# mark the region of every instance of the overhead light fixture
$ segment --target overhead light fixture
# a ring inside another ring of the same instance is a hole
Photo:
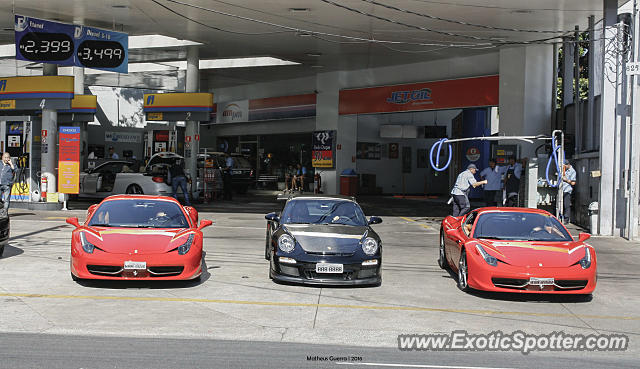
[[[311,68],[324,68],[324,66],[322,65],[311,65]]]
[[[306,55],[310,57],[319,57],[323,55],[320,53],[307,53]]]
[[[289,8],[289,11],[293,13],[305,13],[310,12],[310,8],[294,7],[293,8]]]
[[[112,8],[121,9],[125,9],[129,7],[126,5],[112,5]]]
[[[129,42],[128,40],[129,49],[163,48],[174,47],[181,47],[190,46],[201,45],[203,44],[198,42],[187,40],[182,40],[172,37],[166,36],[159,34],[151,34],[147,35],[129,36]]]
[[[510,11],[512,12],[510,13],[514,14],[530,14],[534,12],[533,10],[529,9],[518,9]]]
[[[313,36],[313,33],[305,32],[298,32],[297,31],[296,36],[303,37],[309,37]]]

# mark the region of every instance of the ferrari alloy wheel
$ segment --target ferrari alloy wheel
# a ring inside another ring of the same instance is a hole
[[[143,194],[142,188],[138,185],[134,184],[130,185],[129,185],[126,190],[126,194]]]
[[[460,259],[458,265],[458,282],[457,287],[462,291],[469,291],[468,280],[468,267],[466,257],[466,251],[462,248]]]
[[[440,237],[439,255],[438,262],[439,266],[443,269],[446,269],[448,265],[447,264],[444,234],[443,230],[441,228]]]

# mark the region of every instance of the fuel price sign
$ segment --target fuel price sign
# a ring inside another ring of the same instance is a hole
[[[84,26],[44,20],[20,15],[15,15],[15,34],[16,58],[20,60],[90,68],[124,73],[128,73],[128,34]]]

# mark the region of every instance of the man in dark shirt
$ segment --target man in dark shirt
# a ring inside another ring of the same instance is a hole
[[[173,193],[173,197],[177,199],[177,190],[179,186],[181,188],[185,198],[185,204],[188,206],[192,205],[190,203],[187,187],[187,179],[184,170],[182,166],[182,161],[183,160],[179,159],[174,161],[173,165],[169,168],[169,174],[171,178],[171,182]]]
[[[11,189],[14,182],[15,168],[10,155],[7,151],[2,156],[2,164],[0,168],[0,198],[3,203],[3,211],[5,215],[8,211],[10,205]]]

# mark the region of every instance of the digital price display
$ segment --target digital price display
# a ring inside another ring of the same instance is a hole
[[[124,73],[128,73],[128,35],[124,33],[77,25],[56,22],[19,15],[15,15],[15,33],[16,59],[28,61],[91,68]]]
[[[77,57],[83,66],[89,68],[98,68],[102,69],[109,68],[117,68],[122,64],[125,58],[125,51],[121,44],[113,41],[100,41],[88,40],[81,43],[78,48]]]

